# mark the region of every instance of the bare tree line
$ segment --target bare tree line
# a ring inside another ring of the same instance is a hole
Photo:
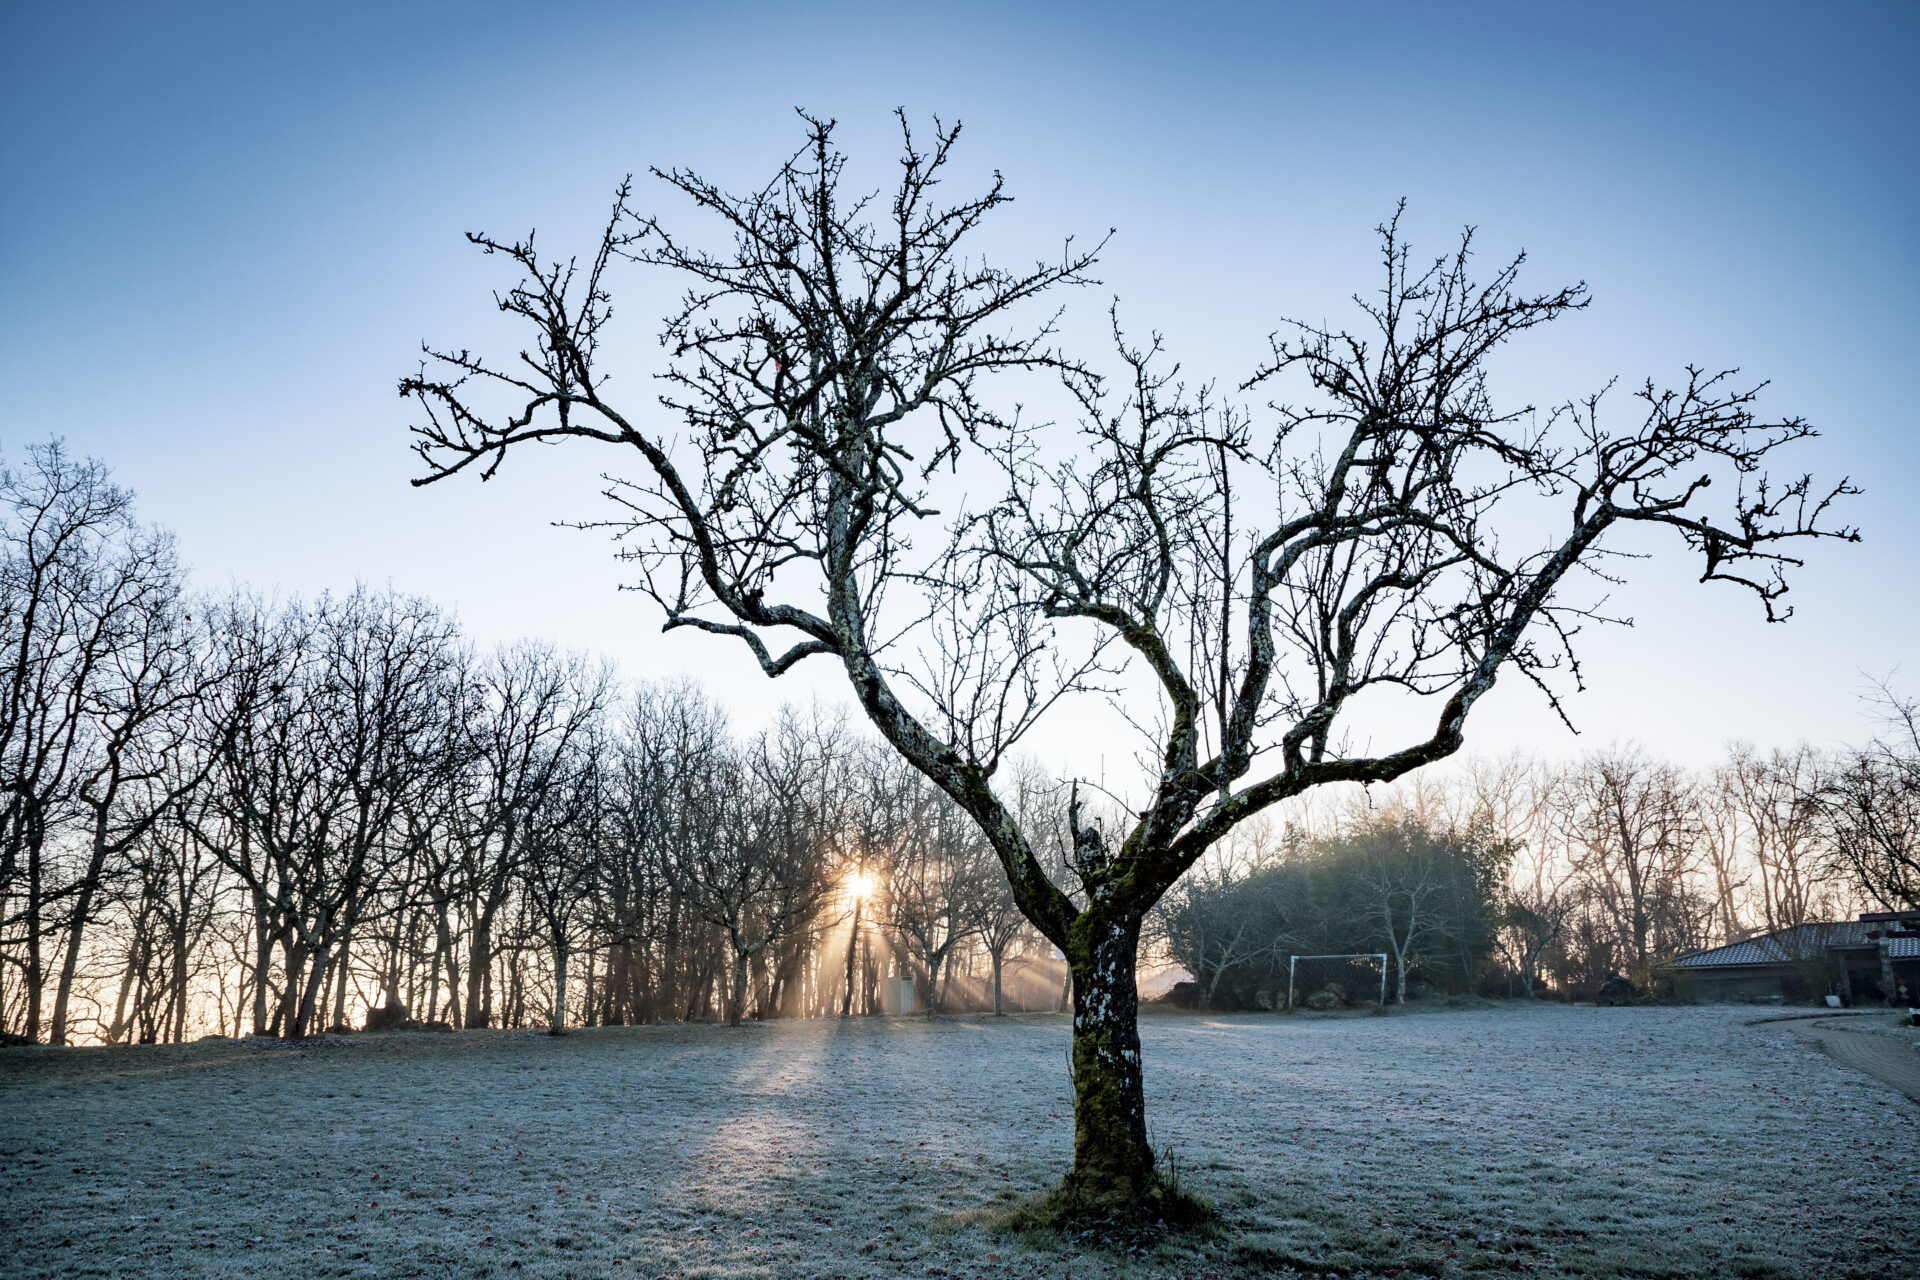
[[[1524,754],[1472,762],[1450,774],[1422,776],[1322,814],[1296,814],[1277,839],[1267,827],[1250,843],[1230,844],[1163,900],[1154,937],[1196,979],[1191,998],[1212,1006],[1274,1006],[1290,954],[1377,952],[1388,954],[1393,990],[1404,1000],[1408,981],[1450,992],[1586,998],[1617,972],[1648,983],[1657,964],[1673,955],[1844,916],[1861,907],[1915,908],[1914,833],[1920,830],[1920,751],[1913,706],[1882,690],[1886,732],[1862,748],[1823,750],[1806,744],[1767,752],[1735,743],[1712,768],[1686,769],[1627,744],[1559,763]]]
[[[928,1005],[1003,1006],[1000,976],[1023,957],[1057,999],[1056,967],[1018,912],[992,849],[942,792],[831,713],[787,710],[764,732],[742,736],[693,684],[624,686],[606,665],[529,641],[482,655],[431,601],[364,588],[307,602],[191,595],[165,533],[142,526],[104,466],[50,443],[32,447],[0,480],[0,618],[6,649],[0,731],[7,807],[0,814],[0,1028],[30,1041],[172,1042],[203,1033],[304,1036],[368,1016],[458,1029],[873,1012],[882,975],[912,975]],[[1030,808],[1059,789],[1029,770]]]
[[[929,1007],[969,1003],[1001,1011],[1006,965],[1023,961],[1051,1007],[1062,998],[1053,957],[1020,911],[981,829],[919,771],[831,714],[788,710],[765,732],[741,739],[714,703],[688,684],[624,688],[606,666],[529,642],[480,656],[431,602],[363,589],[309,603],[190,596],[166,534],[140,525],[104,467],[49,442],[4,472],[5,805],[0,867],[0,1003],[8,1033],[36,1040],[175,1041],[206,1031],[303,1036],[370,1011],[449,1028],[868,1013],[885,973],[913,974]],[[1208,1005],[1272,1005],[1286,954],[1375,949],[1391,955],[1392,986],[1582,997],[1615,971],[1641,974],[1672,953],[1832,917],[1859,903],[1910,908],[1920,896],[1920,744],[1913,705],[1883,692],[1886,734],[1853,751],[1731,749],[1717,768],[1688,771],[1628,747],[1561,764],[1519,755],[1408,783],[1331,816],[1249,825],[1179,882],[1154,915],[1148,942],[1193,973]],[[1025,765],[1006,780],[1010,804],[1055,869],[1066,866],[1069,792]]]

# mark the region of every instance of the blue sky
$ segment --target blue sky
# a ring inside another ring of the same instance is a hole
[[[1802,465],[1861,479],[1863,546],[1818,548],[1788,627],[1764,627],[1748,600],[1693,585],[1684,560],[1645,561],[1615,602],[1639,624],[1593,639],[1576,743],[1523,690],[1502,688],[1477,727],[1482,749],[1535,744],[1557,753],[1622,737],[1701,763],[1733,736],[1766,743],[1858,737],[1862,678],[1895,670],[1920,691],[1920,501],[1914,408],[1920,5],[1892,4],[1743,5],[885,6],[613,5],[7,6],[0,34],[0,448],[55,433],[112,463],[210,586],[236,579],[308,593],[364,578],[443,599],[486,641],[532,633],[611,654],[633,675],[690,671],[725,689],[747,720],[808,683],[768,687],[740,654],[688,635],[664,637],[597,537],[549,524],[595,514],[596,457],[555,449],[490,484],[408,489],[407,408],[393,392],[423,338],[459,344],[493,333],[488,291],[502,282],[460,239],[470,229],[586,246],[622,173],[685,164],[739,187],[759,180],[798,139],[793,106],[840,118],[855,160],[885,180],[893,106],[966,121],[965,171],[1003,170],[1018,201],[993,230],[996,247],[1029,254],[1117,228],[1100,273],[1136,325],[1158,327],[1193,372],[1237,382],[1282,317],[1345,318],[1344,297],[1373,285],[1371,230],[1404,195],[1418,245],[1439,249],[1472,222],[1490,258],[1525,247],[1534,284],[1586,279],[1596,304],[1504,361],[1499,389],[1510,402],[1578,396],[1613,374],[1671,376],[1689,360],[1773,380],[1767,405],[1826,431]],[[666,301],[636,283],[624,310],[637,351]]]

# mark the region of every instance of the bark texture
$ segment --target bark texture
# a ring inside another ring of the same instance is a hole
[[[1136,958],[1140,928],[1139,919],[1088,911],[1074,922],[1067,951],[1074,980],[1072,1060],[1075,1109],[1074,1163],[1064,1185],[1072,1207],[1092,1211],[1117,1211],[1153,1200],[1158,1191],[1154,1154],[1148,1142],[1142,1061],[1137,1024]]]

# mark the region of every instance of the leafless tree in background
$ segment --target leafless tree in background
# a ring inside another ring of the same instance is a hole
[[[1723,769],[1692,790],[1695,829],[1707,891],[1704,896],[1712,919],[1710,929],[1724,937],[1737,938],[1743,933],[1744,906],[1752,887],[1744,856],[1745,835],[1738,797]]]
[[[679,896],[673,892],[669,857],[698,837],[697,799],[715,789],[709,775],[725,766],[731,749],[724,716],[716,704],[692,685],[684,684],[644,687],[630,703],[616,756],[614,857],[608,872],[610,1014],[615,1021],[645,1021],[677,1016],[691,1008],[691,988],[705,985],[691,977],[692,953],[684,940],[693,928]]]
[[[1519,981],[1527,998],[1533,998],[1543,985],[1549,956],[1563,943],[1575,903],[1571,896],[1558,887],[1547,891],[1524,887],[1510,891],[1500,906],[1495,942],[1510,972]]]
[[[510,824],[521,852],[510,864],[551,957],[550,1033],[558,1035],[566,1029],[570,957],[582,945],[580,907],[595,891],[604,853],[602,818],[608,804],[606,754],[610,749],[600,723],[612,698],[614,679],[609,667],[593,667],[580,655],[559,659],[548,652],[524,651],[500,659],[503,668],[512,665],[537,675],[511,684],[530,693],[540,729],[527,735],[531,748],[513,772],[522,780],[520,808]]]
[[[924,976],[928,1015],[941,1011],[954,957],[975,937],[980,926],[983,902],[999,876],[992,852],[967,814],[916,774],[902,777],[895,817],[898,835],[890,845],[891,857],[886,869],[881,922]]]
[[[60,956],[48,1037],[64,1044],[73,979],[105,880],[171,801],[164,784],[183,705],[192,695],[184,648],[181,578],[169,536],[136,523],[130,493],[113,484],[103,463],[73,458],[58,440],[29,447],[24,464],[0,470],[0,752],[0,940],[21,942],[26,1037],[41,1036],[51,947]]]
[[[1574,866],[1594,900],[1599,903],[1628,963],[1644,978],[1655,958],[1704,944],[1711,901],[1692,891],[1693,874],[1702,860],[1696,795],[1687,778],[1674,766],[1650,759],[1639,749],[1620,749],[1591,756],[1570,773],[1562,800],[1567,805],[1566,822],[1575,842]]]
[[[1292,953],[1316,951],[1318,947],[1306,944],[1297,929],[1298,887],[1283,877],[1268,874],[1287,862],[1287,854],[1266,840],[1232,840],[1217,846],[1164,895],[1150,918],[1147,938],[1194,975],[1199,1008],[1222,1007],[1222,984],[1238,971]],[[1255,821],[1235,836],[1265,826]]]
[[[330,979],[336,1019],[344,1015],[348,954],[357,930],[378,912],[400,814],[407,800],[431,778],[447,675],[453,669],[452,632],[447,620],[427,602],[358,590],[344,597],[323,597],[309,609],[292,605],[266,626],[242,618],[257,668],[243,677],[256,693],[244,703],[228,744],[228,825],[247,834],[236,842],[225,831],[202,836],[253,894],[277,907],[286,978],[274,1024],[296,1039],[324,1025]]]
[[[1442,930],[1441,901],[1445,886],[1445,870],[1424,833],[1411,823],[1375,825],[1363,835],[1369,846],[1365,869],[1358,873],[1363,895],[1364,916],[1377,940],[1384,944],[1394,963],[1394,1002],[1404,1004],[1407,997],[1407,973],[1410,962],[1417,962],[1428,939]]]
[[[852,764],[847,801],[842,811],[841,856],[854,890],[843,967],[840,1017],[853,1016],[858,988],[860,1013],[872,1012],[872,993],[879,976],[872,952],[871,914],[882,906],[880,892],[887,867],[897,860],[908,833],[903,819],[912,785],[908,766],[896,754],[869,743]]]
[[[743,1000],[733,999],[734,956],[726,932],[699,918],[665,872],[698,831],[713,769],[744,757],[711,704],[685,684],[643,687],[624,714],[580,738],[519,813],[519,856],[488,947],[493,1023],[555,1026],[723,1015],[730,1004],[769,1018],[871,1010],[881,963],[929,968],[914,952],[935,952],[943,1007],[993,1008],[991,989],[972,980],[1019,955],[1025,979],[1053,967],[1044,949],[1026,949],[1006,878],[989,858],[977,876],[955,876],[918,805],[952,806],[893,750],[853,739],[832,713],[791,711],[781,720],[790,739],[826,744],[775,768],[813,828],[814,883],[832,887],[808,921],[750,952]],[[196,1029],[256,1030],[289,1033],[311,970],[274,862],[236,801],[263,759],[241,749],[274,697],[327,686],[329,663],[300,660],[290,643],[313,630],[313,612],[240,595],[174,611],[149,614],[157,628],[124,651],[133,673],[158,671],[140,655],[173,655],[188,681],[118,681],[85,721],[95,747],[110,747],[114,706],[161,706],[140,690],[187,687],[124,767],[114,804],[88,810],[83,770],[51,835],[44,994],[54,1005],[71,958],[66,1037],[179,1042]],[[1146,941],[1155,961],[1187,963],[1198,980],[1198,1003],[1268,1008],[1278,1000],[1277,961],[1290,951],[1350,951],[1382,946],[1366,906],[1366,834],[1409,818],[1439,853],[1443,927],[1402,959],[1422,989],[1582,996],[1632,955],[1615,911],[1633,895],[1625,864],[1590,858],[1591,812],[1574,803],[1586,770],[1517,757],[1412,778],[1369,801],[1291,805],[1285,839],[1262,816],[1214,847],[1155,907]],[[499,673],[454,641],[410,766],[387,775],[380,789],[395,801],[352,928],[320,984],[333,1025],[384,1000],[381,1021],[462,1022],[476,915],[468,871],[473,834],[499,809],[481,745],[503,696]],[[1859,879],[1845,871],[1809,782],[1839,771],[1804,748],[1767,755],[1736,748],[1722,768],[1684,773],[1700,854],[1652,898],[1657,957],[1689,943],[1727,941],[1795,917],[1835,915]],[[1019,759],[997,780],[1049,878],[1071,886],[1071,784]],[[113,832],[98,878],[89,871],[93,812],[107,814]],[[925,918],[925,945],[875,925],[899,914]],[[29,992],[17,979],[4,992],[9,1027],[24,1027]],[[591,664],[525,645],[514,652],[587,677]],[[1083,807],[1080,828],[1125,829],[1126,813]],[[889,902],[882,870],[907,866],[910,902]],[[25,973],[23,938],[0,939],[6,973]],[[85,910],[64,907],[60,885],[98,884]],[[875,875],[866,895],[848,900],[855,871]],[[528,777],[547,772],[537,750]]]
[[[1816,784],[1803,790],[1804,801],[1814,816],[1835,865],[1882,907],[1905,909],[1920,907],[1920,702],[1903,698],[1884,686],[1878,692],[1883,732],[1866,746],[1845,753]]]
[[[986,953],[991,971],[992,1011],[997,1017],[1004,1013],[1004,980],[1009,963],[1031,953],[1037,953],[1043,942],[1023,913],[1001,866],[990,854],[973,896],[972,934]],[[1011,771],[1010,801],[1018,822],[1040,852],[1044,865],[1046,845],[1057,842],[1066,829],[1065,795],[1058,783],[1031,761],[1021,761]],[[1048,832],[1058,833],[1049,841]]]
[[[836,885],[815,810],[809,803],[807,780],[811,759],[831,745],[810,737],[789,717],[783,724],[721,760],[700,779],[701,791],[690,799],[693,821],[667,857],[668,875],[691,916],[721,932],[725,942],[728,978],[727,1021],[737,1027],[746,1015],[751,962],[764,951],[813,925]]]
[[[1818,792],[1825,763],[1814,749],[1804,743],[1790,749],[1776,749],[1763,756],[1745,746],[1734,748],[1716,779],[1735,807],[1744,830],[1740,854],[1750,853],[1759,926],[1769,931],[1787,929],[1832,915],[1837,909],[1834,867],[1823,854],[1816,808],[1805,799]]]
[[[560,654],[545,645],[524,644],[500,651],[475,673],[481,704],[470,722],[468,803],[457,833],[462,846],[462,883],[469,930],[464,1026],[483,1027],[494,1022],[494,934],[497,921],[510,899],[528,850],[529,817],[562,782],[570,744],[587,731],[607,694],[608,677],[590,673],[584,656]]]

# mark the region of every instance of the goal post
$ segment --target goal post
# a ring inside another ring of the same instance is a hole
[[[1295,978],[1297,963],[1302,960],[1332,960],[1374,958],[1380,963],[1380,984],[1379,1005],[1384,1009],[1386,989],[1388,953],[1339,953],[1314,955],[1289,955],[1289,982],[1285,1009],[1290,1012],[1294,1008]]]

